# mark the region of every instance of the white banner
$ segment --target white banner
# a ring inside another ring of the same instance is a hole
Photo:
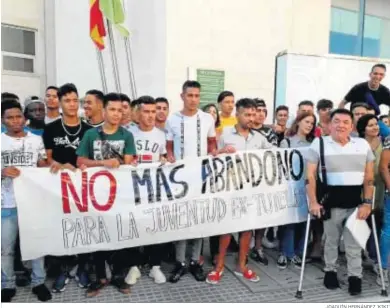
[[[21,176],[14,181],[14,187],[17,203],[22,256],[24,261],[47,255],[70,255],[101,250],[111,250],[186,239],[191,239],[300,222],[306,220],[307,214],[303,152],[299,150],[276,149],[272,150],[251,151],[215,157],[189,158],[171,165],[161,166],[156,164],[136,167],[122,167],[118,170],[95,168],[77,172],[65,171],[53,176],[46,168],[22,168]]]

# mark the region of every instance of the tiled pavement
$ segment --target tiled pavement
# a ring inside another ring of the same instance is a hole
[[[259,283],[250,283],[243,281],[232,273],[235,257],[227,256],[227,269],[220,284],[212,285],[205,283],[196,282],[191,275],[184,276],[178,284],[167,283],[162,285],[156,285],[143,271],[143,276],[132,289],[132,293],[128,296],[119,293],[111,286],[106,288],[96,298],[85,298],[85,291],[78,288],[72,280],[63,294],[53,294],[53,302],[188,302],[318,302],[390,302],[390,297],[380,297],[380,287],[375,284],[375,276],[370,270],[365,270],[364,275],[363,292],[361,296],[351,297],[347,291],[347,282],[345,263],[341,257],[340,264],[339,277],[342,288],[336,291],[330,291],[324,288],[322,284],[323,273],[320,265],[307,264],[303,288],[303,300],[294,298],[299,280],[299,271],[291,266],[284,270],[279,270],[276,266],[277,251],[265,250],[271,262],[267,267],[250,262],[250,266],[260,275],[261,279]],[[29,288],[19,288],[14,302],[37,302],[36,298],[31,292]],[[169,274],[170,266],[163,266],[165,273]],[[211,269],[211,264],[204,265],[207,270]]]

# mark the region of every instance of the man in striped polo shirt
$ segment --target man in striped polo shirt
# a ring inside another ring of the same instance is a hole
[[[357,218],[366,220],[371,211],[373,194],[374,166],[374,155],[367,141],[362,138],[350,138],[353,126],[353,116],[350,111],[343,109],[336,109],[331,113],[330,136],[323,137],[324,147],[324,155],[328,192],[327,201],[321,204],[316,195],[316,184],[317,173],[322,182],[321,170],[317,170],[320,159],[320,142],[318,138],[314,140],[307,154],[307,192],[310,204],[310,211],[314,216],[324,219],[324,230],[326,237],[324,250],[325,268],[324,286],[329,289],[339,289],[339,283],[337,277],[337,262],[340,237],[343,236],[346,249],[349,289],[351,295],[361,294],[362,263],[361,254],[361,248],[348,229],[344,227],[346,220],[358,207]]]

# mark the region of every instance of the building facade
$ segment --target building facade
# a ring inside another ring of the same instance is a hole
[[[166,96],[170,100],[173,111],[181,107],[180,94],[181,83],[188,78],[203,78],[205,91],[209,94],[203,101],[214,101],[215,93],[222,89],[232,90],[238,96],[260,97],[272,104],[274,97],[275,56],[286,49],[291,52],[323,55],[328,53],[385,58],[390,58],[390,0],[281,0],[277,1],[259,0],[194,0],[190,1],[176,0],[125,0],[124,4],[127,18],[126,22],[131,34],[131,50],[138,95]],[[60,85],[66,82],[74,82],[82,93],[92,88],[102,89],[102,85],[95,47],[89,37],[89,0],[2,0],[2,91],[16,92],[22,98],[28,95],[42,95],[46,85]],[[124,41],[114,29],[114,38],[122,92],[131,93]],[[108,90],[113,91],[118,90],[114,83],[111,52],[107,38],[106,47],[102,53]]]

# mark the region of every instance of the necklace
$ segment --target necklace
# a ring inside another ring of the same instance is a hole
[[[80,131],[81,131],[82,125],[81,121],[80,120],[78,125],[79,127],[76,133],[75,134],[71,134],[66,128],[62,117],[61,119],[61,123],[64,130],[66,134],[72,137],[79,135]]]

